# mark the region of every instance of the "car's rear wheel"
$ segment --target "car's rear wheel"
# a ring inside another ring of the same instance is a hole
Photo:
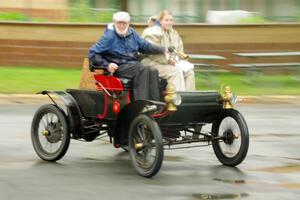
[[[137,172],[142,176],[147,177],[151,177],[155,175],[160,169],[162,165],[163,157],[163,144],[161,131],[158,125],[155,120],[148,116],[143,114],[136,117],[131,124],[129,132],[129,152],[131,157],[132,163]]]
[[[219,137],[219,139],[212,141],[212,145],[216,156],[221,163],[228,166],[235,166],[241,163],[247,155],[249,143],[249,137],[248,128],[245,120],[241,114],[237,111],[233,109],[224,110],[221,117],[217,122],[213,123],[212,129],[212,133],[214,137]]]
[[[65,154],[69,146],[70,140],[70,135],[66,116],[57,106],[50,104],[43,106],[39,108],[35,114],[32,122],[31,131],[31,138],[34,149],[38,156],[42,159],[48,161],[55,161],[61,159]]]

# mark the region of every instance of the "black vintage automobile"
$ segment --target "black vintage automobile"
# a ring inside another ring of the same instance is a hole
[[[37,110],[32,121],[31,134],[33,147],[40,158],[47,161],[57,161],[64,156],[69,146],[70,139],[92,141],[105,134],[109,136],[111,143],[117,148],[122,148],[129,152],[133,166],[140,175],[146,177],[152,177],[159,171],[162,165],[164,154],[164,148],[182,148],[195,146],[195,143],[212,146],[216,156],[221,163],[228,166],[235,166],[241,163],[247,154],[249,142],[249,135],[247,125],[243,117],[232,105],[234,97],[229,87],[225,87],[224,94],[214,91],[176,92],[173,87],[162,83],[161,92],[161,101],[133,100],[131,80],[118,78],[107,74],[93,76],[98,90],[70,89],[63,91],[43,91],[39,94],[48,95],[54,104],[44,105]],[[208,124],[212,124],[211,131],[203,131],[203,127]],[[64,104],[58,104],[58,98]],[[94,66],[90,66],[93,71]]]

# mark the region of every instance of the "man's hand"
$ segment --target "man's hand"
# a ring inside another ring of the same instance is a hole
[[[113,63],[110,63],[108,66],[108,71],[112,73],[113,73],[119,68],[117,64]]]

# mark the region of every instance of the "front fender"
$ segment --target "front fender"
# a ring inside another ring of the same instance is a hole
[[[38,94],[47,95],[53,103],[57,105],[68,117],[70,125],[70,130],[74,139],[80,138],[80,137],[82,134],[82,114],[78,105],[76,101],[71,95],[66,92],[62,91],[42,91],[37,93]],[[54,95],[59,97],[67,108],[67,112],[64,111],[62,107],[58,105],[56,101],[50,96],[50,94],[54,94]]]

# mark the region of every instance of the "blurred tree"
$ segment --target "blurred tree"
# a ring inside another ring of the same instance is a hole
[[[92,17],[90,8],[86,2],[85,0],[77,0],[75,1],[73,0],[70,6],[69,11],[69,17],[71,22],[92,22],[90,21]]]
[[[300,21],[300,0],[297,0],[298,13],[297,14],[297,21]]]
[[[97,2],[94,0],[73,0],[70,6],[69,15],[69,21],[74,22],[111,22],[113,13],[116,11],[114,8],[96,8]]]
[[[229,2],[229,6],[231,10],[239,10],[240,8],[240,0],[230,0]]]
[[[214,10],[220,10],[220,1],[218,0],[212,0],[211,3],[210,7]]]
[[[128,11],[128,0],[120,0],[120,9],[123,11]]]

